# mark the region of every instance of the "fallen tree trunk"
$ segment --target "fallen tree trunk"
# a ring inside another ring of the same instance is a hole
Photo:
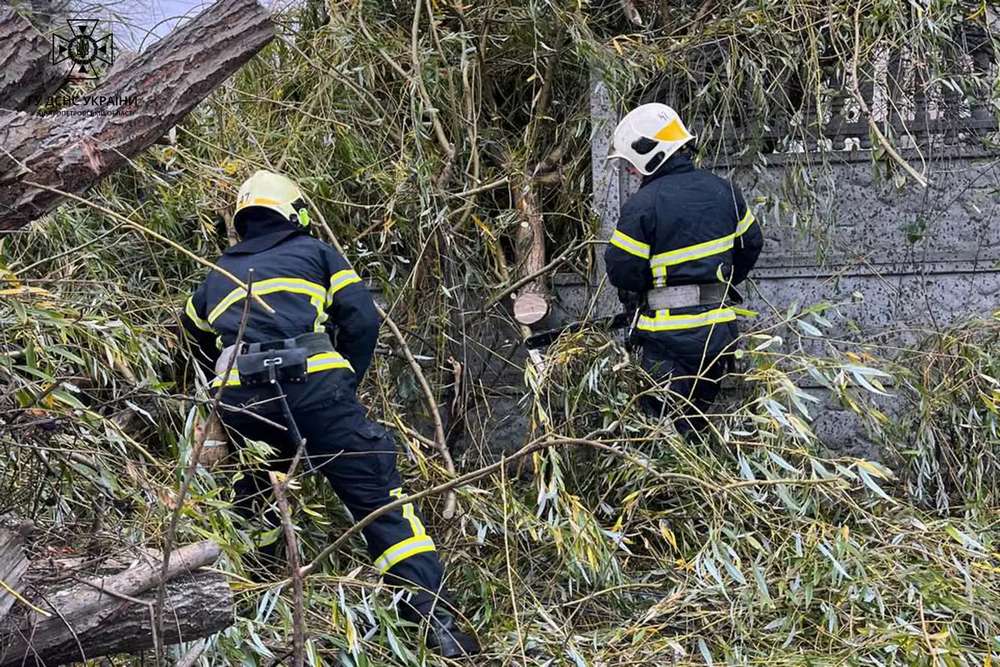
[[[155,590],[136,599],[141,603],[109,597],[107,604],[98,612],[73,624],[73,634],[63,625],[63,632],[50,624],[43,630],[20,630],[9,647],[0,650],[0,667],[12,667],[16,665],[56,665],[77,662],[102,656],[138,652],[154,647],[152,607],[155,601]],[[223,574],[211,572],[198,572],[168,582],[166,589],[164,636],[159,640],[164,646],[209,636],[222,630],[232,624],[234,614],[231,592]]]
[[[71,70],[67,64],[56,65],[51,63],[50,42],[25,19],[9,7],[0,8],[0,106],[10,110],[31,111],[38,107],[43,99],[57,90],[68,78]]]
[[[20,536],[0,528],[0,583],[0,621],[4,618],[20,594],[22,578],[28,567],[28,561],[23,552],[23,541]]]
[[[151,648],[158,642],[164,645],[206,637],[228,627],[234,619],[232,595],[225,577],[219,573],[196,570],[215,561],[220,553],[219,547],[212,542],[203,542],[179,549],[171,555],[166,586],[164,636],[155,638],[153,609],[157,589],[161,579],[161,564],[154,559],[133,566],[120,573],[81,583],[52,595],[36,597],[30,601],[38,609],[18,623],[8,622],[0,631],[0,667],[19,665],[57,665],[121,653],[133,653]]]
[[[122,166],[152,144],[272,39],[274,30],[267,11],[254,0],[219,0],[202,14],[173,32],[122,68],[115,68],[83,102],[72,107],[73,116],[63,112],[44,117],[0,109],[0,230],[14,230],[43,215],[60,201],[59,191],[79,194]]]

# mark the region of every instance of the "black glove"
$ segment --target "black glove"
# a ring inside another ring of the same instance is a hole
[[[629,290],[618,289],[618,298],[623,307],[626,312],[633,312],[643,307],[645,300],[645,295],[641,293],[628,291]]]

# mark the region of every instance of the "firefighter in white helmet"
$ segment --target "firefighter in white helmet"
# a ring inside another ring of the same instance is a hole
[[[737,333],[735,304],[740,298],[734,287],[746,279],[763,247],[763,235],[740,190],[730,182],[694,166],[688,144],[694,138],[676,112],[666,104],[643,104],[626,115],[615,129],[610,159],[623,159],[631,171],[643,177],[641,188],[623,204],[618,225],[605,254],[607,273],[626,305],[634,305],[640,312],[630,340],[641,349],[643,366],[657,381],[668,382],[673,400],[669,406],[651,398],[645,401],[646,410],[671,416],[678,431],[686,435],[706,426],[705,416],[718,395],[720,380],[727,370]]]
[[[295,182],[280,174],[258,170],[239,189],[234,222],[241,241],[227,249],[216,263],[252,286],[253,293],[274,309],[271,314],[252,298],[247,305],[245,290],[217,271],[211,271],[187,303],[182,321],[188,334],[198,343],[204,364],[216,374],[213,387],[223,388],[221,418],[238,443],[246,439],[268,442],[280,455],[273,467],[285,469],[304,441],[307,468],[322,473],[356,520],[405,496],[396,463],[396,444],[391,434],[368,416],[356,396],[356,389],[371,362],[380,322],[369,290],[339,251],[308,234],[309,216],[303,194]],[[375,567],[387,580],[416,589],[400,609],[408,619],[429,623],[428,646],[447,657],[459,657],[480,651],[476,638],[460,629],[451,607],[436,546],[415,505],[409,503],[382,515],[362,530]],[[273,527],[280,525],[272,506],[254,512],[254,506],[270,489],[266,471],[249,471],[235,484],[241,515],[256,514]],[[246,327],[238,350],[235,345],[241,326]],[[264,547],[261,558],[274,558]]]

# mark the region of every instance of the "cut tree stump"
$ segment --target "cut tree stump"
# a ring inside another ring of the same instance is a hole
[[[38,218],[58,204],[61,197],[58,191],[79,194],[122,166],[161,137],[273,38],[274,28],[267,11],[255,0],[219,0],[203,13],[174,31],[123,67],[115,67],[87,98],[97,102],[75,107],[76,115],[58,113],[44,117],[0,108],[0,231],[17,229]]]
[[[5,623],[0,623],[0,667],[19,665],[59,665],[107,655],[138,652],[155,646],[153,606],[160,581],[161,563],[151,558],[116,574],[89,580],[52,594],[32,596],[29,602],[45,614],[33,611],[15,621],[13,614]],[[231,625],[234,618],[233,599],[227,581],[221,573],[197,570],[216,561],[220,551],[218,544],[203,542],[177,549],[171,556],[167,574],[164,634],[158,641],[166,645],[207,637]]]
[[[11,110],[31,111],[38,107],[44,98],[59,89],[69,77],[70,67],[65,63],[58,65],[51,63],[51,43],[42,35],[23,17],[19,15],[10,7],[1,7],[0,12],[0,107]]]
[[[531,278],[514,296],[514,319],[523,326],[535,325],[546,317],[550,309],[546,278],[543,274],[546,263],[546,241],[543,216],[536,188],[545,185],[554,185],[561,182],[562,176],[559,165],[562,155],[561,149],[556,149],[548,157],[531,168],[519,173],[516,169],[511,179],[511,193],[515,209],[519,215],[520,221],[515,231],[515,242],[514,251],[518,278],[522,280]]]
[[[512,180],[512,193],[515,206],[521,218],[515,233],[515,256],[519,277],[524,278],[538,274],[545,265],[546,246],[542,214],[534,188],[534,178],[528,173]],[[515,320],[521,325],[528,326],[538,323],[548,314],[549,306],[544,277],[539,276],[527,283],[515,296],[513,307]]]

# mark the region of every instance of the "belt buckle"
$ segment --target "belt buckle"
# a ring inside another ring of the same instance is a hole
[[[279,356],[264,359],[262,362],[265,368],[267,368],[269,381],[272,385],[277,383],[277,368],[283,364],[283,357]]]

